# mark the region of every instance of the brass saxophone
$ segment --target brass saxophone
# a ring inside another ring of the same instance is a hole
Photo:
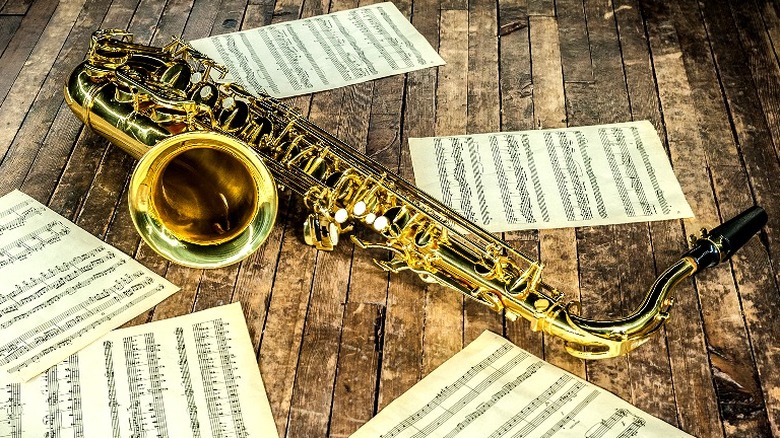
[[[692,248],[656,279],[639,308],[626,317],[612,321],[593,320],[576,315],[577,304],[541,280],[542,266],[317,126],[295,110],[268,96],[252,96],[237,84],[224,81],[225,69],[177,38],[163,48],[134,44],[130,33],[120,30],[98,30],[93,34],[87,59],[74,70],[64,91],[67,104],[83,122],[140,160],[130,182],[129,203],[134,223],[149,246],[171,261],[191,267],[210,268],[235,263],[252,253],[265,240],[274,223],[277,211],[276,183],[299,194],[310,213],[303,226],[306,243],[327,251],[356,226],[374,230],[377,240],[368,241],[349,235],[357,247],[388,250],[393,258],[374,262],[387,272],[414,271],[423,281],[441,284],[514,319],[522,317],[530,321],[532,328],[563,338],[568,352],[580,358],[605,358],[624,354],[646,341],[664,322],[672,305],[671,289],[699,270],[724,261],[766,223],[766,213],[757,206],[694,240]]]

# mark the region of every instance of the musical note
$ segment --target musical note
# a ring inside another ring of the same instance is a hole
[[[603,419],[589,429],[586,435],[586,438],[601,438],[615,426],[623,418],[630,414],[626,409],[617,408],[611,416],[606,419]]]
[[[125,255],[84,231],[31,198],[17,191],[0,198],[0,274],[4,278],[0,288],[0,328],[4,335],[0,343],[0,378],[13,382],[25,381],[53,366],[106,332],[160,301],[175,291],[175,287]]]
[[[662,144],[652,124],[643,121],[583,127],[423,138],[409,138],[409,148],[417,185],[446,204],[492,232],[607,224],[692,217],[692,212],[675,177]],[[462,184],[468,184],[469,190],[462,190]],[[431,172],[434,167],[440,172]]]
[[[29,382],[0,387],[0,437],[114,438],[129,437],[171,437],[190,436],[198,438],[235,437],[247,438],[277,436],[275,428],[240,305],[236,303],[154,323],[116,330]]]
[[[599,438],[616,437],[689,436],[671,426],[642,412],[620,399],[526,352],[493,333],[485,332],[480,337],[428,375],[424,379],[386,407],[375,417],[358,430],[351,438],[386,437],[420,437],[461,438],[477,436],[490,438],[509,437],[515,438],[528,437],[552,438],[556,437]]]
[[[191,41],[194,48],[228,68],[231,73],[230,79],[240,83],[252,94],[270,93],[275,97],[287,97],[330,89],[433,66],[445,63],[427,41],[391,3],[387,2],[303,19]]]

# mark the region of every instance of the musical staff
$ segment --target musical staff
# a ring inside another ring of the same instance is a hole
[[[237,369],[227,337],[227,324],[221,320],[213,320],[194,325],[195,342],[201,375],[206,393],[215,395],[207,399],[207,407],[212,433],[216,436],[223,436],[248,437],[248,432],[245,425],[238,394],[238,383],[235,373]]]
[[[55,438],[76,437],[83,437],[84,432],[83,417],[81,402],[81,392],[80,371],[78,365],[78,359],[75,355],[48,370],[41,380],[45,383],[45,388],[41,390],[47,392],[48,410],[43,422],[47,427],[47,437]]]
[[[16,263],[25,261],[37,252],[42,250],[53,244],[61,241],[63,237],[71,232],[61,221],[53,221],[17,239],[6,245],[0,247],[0,269],[6,268]],[[24,221],[23,225],[27,224]]]
[[[6,385],[2,390],[3,398],[0,402],[0,437],[17,438],[38,436],[52,438],[84,438],[84,417],[81,402],[81,377],[77,356],[72,356],[67,360],[60,363],[50,369],[33,382],[25,384],[14,383]]]
[[[586,438],[602,438],[623,418],[630,414],[627,410],[618,408],[611,416],[606,419],[603,419],[589,429],[586,435]]]
[[[129,391],[129,408],[131,412],[130,421],[133,436],[168,436],[165,409],[162,398],[162,369],[160,364],[159,345],[155,342],[154,333],[146,333],[138,335],[126,337],[122,339],[124,350],[124,365],[127,371],[127,387]]]
[[[2,399],[0,399],[0,437],[7,438],[22,438],[22,403],[20,394],[21,386],[19,383],[6,384],[2,391]]]
[[[420,69],[445,64],[441,58],[425,39],[398,10],[392,3],[386,2],[285,23],[281,23],[192,41],[193,47],[228,68],[231,79],[240,83],[251,93],[256,95],[268,93],[278,98],[287,97],[335,88]]]
[[[619,438],[629,438],[638,435],[641,428],[645,426],[646,422],[643,418],[637,417],[635,416],[633,421],[616,437]]]
[[[617,124],[572,128],[426,138],[409,138],[409,145],[417,186],[491,232],[606,224],[692,217],[692,212],[676,179],[659,138],[651,123],[644,121]]]
[[[177,289],[130,258],[82,230],[21,192],[13,192],[0,199],[0,272],[4,280],[0,286],[0,328],[4,335],[0,343],[0,381],[23,382],[56,364],[103,334],[165,298]]]
[[[240,305],[233,304],[162,321],[114,331],[30,382],[0,387],[0,437],[103,438],[107,437],[120,438],[142,437],[175,438],[186,436],[202,438],[231,437],[269,437],[277,435]]]
[[[406,393],[391,403],[355,433],[351,438],[385,437],[408,438],[414,437],[463,438],[477,436],[492,438],[538,438],[573,437],[581,438],[652,437],[662,435],[670,437],[690,436],[661,421],[644,413],[616,397],[524,351],[497,335],[486,331],[475,341],[431,373]]]
[[[186,397],[187,408],[190,420],[190,426],[193,438],[201,438],[200,425],[198,421],[198,411],[195,399],[195,394],[193,386],[187,354],[187,350],[184,335],[184,330],[178,326],[175,330],[177,350],[179,358],[179,367],[181,375],[181,382],[184,389],[184,393]]]
[[[13,230],[24,226],[29,218],[41,215],[45,210],[43,207],[37,206],[30,200],[22,200],[22,201],[5,209],[0,212],[0,236],[7,231]]]
[[[483,371],[492,367],[494,363],[511,349],[507,347],[505,348],[500,348],[474,366],[452,383],[441,389],[431,401],[415,412],[411,414],[391,430],[386,433],[382,438],[388,438],[396,436],[404,430],[412,426],[430,413],[436,408],[442,406],[450,397],[459,392],[462,388],[466,388],[468,393],[463,397],[469,397],[469,395],[478,393],[476,389],[484,389],[485,383],[474,385],[474,389],[468,384]],[[455,403],[455,407],[462,403],[461,409],[464,405],[464,399],[460,399],[460,403]],[[424,428],[416,428],[418,432],[427,432],[428,430]],[[523,359],[517,357],[513,362]],[[444,416],[450,411],[446,408]]]

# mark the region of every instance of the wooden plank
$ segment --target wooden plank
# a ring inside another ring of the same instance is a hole
[[[265,310],[270,304],[275,276],[275,270],[279,259],[283,234],[289,231],[295,236],[301,235],[300,215],[289,217],[285,213],[292,203],[300,203],[300,198],[283,192],[280,196],[280,214],[277,220],[277,224],[266,242],[261,249],[244,263],[245,268],[240,271],[233,301],[246,302],[251,316],[250,330],[256,345],[262,341],[262,328],[266,320]],[[261,0],[248,2],[243,27],[247,29],[261,25],[274,24],[298,18],[300,11],[300,2],[277,2]],[[298,108],[300,112],[307,114],[311,99],[310,96],[301,96],[287,100],[287,104]],[[259,306],[262,300],[263,306]],[[250,268],[246,269],[248,263]]]
[[[29,10],[34,0],[7,0],[0,10],[0,15],[25,15]]]
[[[318,253],[316,263],[312,296],[304,332],[287,430],[288,436],[323,436],[327,434],[336,385],[336,368],[341,345],[359,344],[365,340],[344,339],[342,344],[341,333],[352,263],[352,245],[347,241],[341,243],[333,253]],[[362,147],[367,134],[372,88],[372,84],[361,84],[315,94],[311,102],[310,119],[346,142]],[[305,5],[304,15],[309,16],[328,12],[328,4],[313,3]],[[352,8],[358,6],[355,1],[333,2],[330,12]],[[374,386],[362,388],[369,391],[361,395],[372,400]],[[369,378],[375,378],[376,371],[366,370]],[[338,424],[338,428],[350,428],[350,425]],[[349,367],[349,360],[345,359],[344,366]],[[300,232],[297,225],[294,232]]]
[[[309,310],[307,314],[292,400],[287,432],[287,436],[326,436],[329,421],[344,310],[343,306],[347,290],[352,248],[347,245],[340,245],[331,253],[317,253],[315,276],[312,288]]]
[[[423,292],[419,277],[405,270],[398,275],[390,275],[388,291],[377,409],[381,409],[404,392],[422,377],[421,359],[424,355],[424,317],[426,309],[420,303]],[[400,154],[397,174],[408,181],[413,181],[413,173],[406,139],[413,137],[430,136],[434,131],[436,108],[435,94],[436,86],[436,72],[433,68],[407,73]],[[412,17],[412,23],[435,49],[439,44],[439,23],[438,2],[434,0],[413,3],[407,2],[395,4],[407,18]]]
[[[778,5],[774,2],[761,2],[757,5],[760,10],[760,15],[766,26],[766,30],[769,35],[770,43],[772,47],[772,51],[777,54],[780,47],[780,18],[778,15]]]
[[[181,35],[187,24],[189,19],[189,14],[193,6],[193,0],[169,0],[165,6],[165,8],[156,25],[153,37],[150,44],[157,46],[162,46],[170,42],[173,37]]]
[[[619,35],[623,61],[623,66],[630,104],[631,117],[635,120],[650,120],[659,132],[663,134],[661,113],[644,26],[637,2],[633,0],[623,0],[613,5]],[[644,345],[629,355],[629,369],[631,388],[631,402],[640,408],[671,424],[677,424],[673,383],[665,334],[662,329]],[[649,285],[655,273],[652,262],[653,256],[648,252],[645,257],[648,263],[627,263],[620,269],[639,269],[636,278],[637,287]],[[642,237],[647,245],[642,247],[639,252],[651,250],[649,235]],[[634,258],[630,255],[625,253],[622,257]]]
[[[500,57],[498,61],[500,65],[501,114],[501,131],[513,131],[533,129],[533,114],[534,110],[533,99],[533,87],[531,63],[529,25],[529,19],[525,2],[521,1],[507,1],[501,0],[499,4],[499,28],[512,31],[500,34],[499,43]]]
[[[648,16],[647,26],[659,90],[661,105],[672,163],[687,199],[697,217],[691,220],[685,220],[683,234],[669,224],[653,224],[652,231],[658,266],[668,266],[679,257],[680,250],[683,246],[683,235],[705,225],[701,221],[718,221],[710,185],[701,183],[710,180],[704,165],[706,161],[698,132],[689,128],[698,124],[696,111],[673,24],[669,22],[663,5],[643,5],[643,10]],[[718,415],[717,402],[706,352],[701,313],[693,311],[699,308],[695,291],[688,282],[676,291],[676,305],[678,309],[686,309],[686,318],[670,318],[666,326],[675,389],[678,394],[677,401],[680,426],[688,432],[698,436],[723,436],[723,431],[720,422],[714,420]],[[701,291],[708,287],[700,282]]]
[[[499,81],[501,101],[501,132],[533,129],[533,87],[531,66],[528,6],[525,1],[499,1],[498,8],[499,27],[500,73]],[[530,324],[524,320],[510,321],[505,319],[504,334],[511,341],[539,357],[543,357],[543,334],[530,330]],[[538,231],[504,232],[504,238],[507,243],[532,259],[539,259]]]
[[[263,337],[259,352],[259,363],[278,431],[281,437],[287,436],[287,422],[294,394],[293,390],[301,346],[304,326],[307,318],[314,274],[316,250],[301,243],[298,230],[290,226],[284,233],[269,306],[264,331],[267,335]],[[293,217],[300,220],[290,221],[294,223],[303,221],[303,209],[299,203],[294,203],[290,209],[295,211]],[[319,362],[315,363],[308,366],[317,366]]]
[[[189,14],[189,18],[182,34],[182,38],[186,41],[191,41],[196,39],[209,37],[215,24],[217,15],[220,11],[220,7],[215,7],[213,2],[194,2]]]
[[[348,435],[373,416],[376,410],[379,366],[384,332],[384,323],[389,279],[388,274],[380,270],[373,262],[373,258],[384,260],[388,257],[387,253],[361,250],[355,248],[353,252],[350,281],[341,339],[331,417],[330,436]],[[403,103],[404,75],[398,75],[358,85],[366,91],[371,90],[370,102],[366,102],[362,92],[357,93],[358,97],[347,111],[341,111],[339,126],[349,124],[351,129],[339,132],[359,150],[364,151],[366,155],[390,169],[397,169],[401,145],[400,138],[402,107]],[[356,230],[356,237],[368,240],[376,240],[376,234],[368,230]],[[361,139],[361,133],[367,133],[367,138]],[[363,354],[352,354],[358,351]]]
[[[531,60],[533,67],[534,126],[538,128],[558,128],[566,126],[566,118],[560,47],[556,20],[552,17],[530,16],[529,22],[531,49]],[[540,257],[545,266],[543,277],[548,284],[554,285],[571,299],[576,299],[579,294],[579,285],[576,261],[576,236],[573,229],[539,230]],[[548,361],[581,377],[585,375],[584,363],[567,354],[560,339],[546,336],[544,358]]]
[[[317,257],[312,298],[305,328],[287,432],[289,436],[325,436],[328,430],[335,390],[349,384],[342,380],[336,387],[336,368],[339,358],[340,347],[362,344],[366,340],[341,339],[342,323],[353,324],[353,320],[343,321],[352,265],[353,244],[345,240],[339,244],[333,253],[320,253]],[[363,150],[368,129],[373,84],[364,83],[315,94],[311,102],[310,119],[349,144]],[[357,7],[357,2],[348,0],[332,3],[330,13]],[[373,401],[374,384],[360,388],[366,391],[359,395]],[[376,370],[366,370],[365,378],[375,379]],[[348,429],[355,425],[337,424],[339,429]],[[347,367],[352,365],[347,357],[342,363]],[[387,278],[374,270],[377,279]],[[327,12],[327,4],[322,4],[322,13]],[[311,14],[320,13],[318,4]],[[348,334],[353,334],[351,325]],[[374,347],[366,346],[366,350]]]
[[[40,34],[40,38],[27,58],[19,63],[20,79],[11,90],[0,91],[5,99],[0,107],[0,120],[4,121],[0,127],[0,152],[3,156],[3,180],[9,186],[16,187],[22,180],[40,144],[28,143],[24,137],[11,144],[28,112],[61,49],[70,30],[79,15],[83,2],[79,1],[70,3],[55,10],[51,21]],[[12,58],[4,59],[0,56],[0,66],[4,62],[15,62]],[[50,96],[56,94],[59,98],[59,93],[50,87],[48,91]],[[50,117],[48,121],[40,120],[42,123],[51,124]],[[0,80],[0,89],[3,80],[4,76]],[[14,172],[13,178],[8,172]],[[25,34],[18,31],[16,35]],[[22,149],[17,154],[16,149]]]
[[[556,17],[555,0],[528,0],[528,16],[535,16]]]
[[[770,132],[776,155],[780,158],[780,66],[764,21],[755,0],[735,3],[732,0],[729,4],[736,30],[744,51],[752,55],[746,58],[768,128]]]
[[[377,371],[380,359],[382,327],[384,316],[384,305],[380,304],[348,302],[345,307],[344,325],[338,358],[336,381],[328,437],[347,437],[374,416],[374,392],[365,390],[371,385],[376,385]]]
[[[254,28],[270,24],[273,16],[273,10],[274,4],[271,0],[258,4],[248,4],[246,8],[244,20],[244,27],[248,29]]]
[[[210,35],[213,36],[237,31],[250,29],[250,27],[244,26],[243,21],[247,5],[247,0],[222,0],[216,16],[213,23]]]
[[[44,202],[48,201],[71,151],[75,139],[82,125],[62,101],[62,88],[72,68],[85,56],[91,32],[99,26],[111,2],[107,0],[87,1],[76,20],[70,33],[65,40],[52,68],[30,106],[29,111],[14,138],[8,140],[10,153],[7,162],[12,164],[0,164],[0,181],[5,185],[11,187],[20,187],[29,195]]]
[[[564,61],[562,62],[564,83],[580,83],[587,84],[595,82],[593,61],[591,59],[591,51],[585,7],[582,0],[563,0],[556,3],[561,56]],[[567,105],[571,105],[571,101],[567,99]],[[570,108],[569,114],[573,113]]]
[[[246,299],[244,288],[250,284],[252,277],[262,275],[264,270],[274,270],[273,277],[263,280],[250,302],[256,302],[259,298],[267,302],[259,311],[265,311],[265,319],[263,327],[256,319],[252,324],[261,335],[257,340],[257,333],[253,339],[259,343],[259,363],[280,436],[287,436],[288,420],[291,414],[293,391],[302,343],[303,330],[309,305],[317,250],[302,243],[300,225],[304,219],[304,209],[298,196],[290,196],[289,191],[282,195],[282,204],[276,227],[262,251],[245,262],[260,269],[242,269],[239,274],[237,292],[233,299]],[[300,1],[278,1],[274,6],[273,23],[282,22],[299,17]],[[307,114],[310,96],[302,96],[285,102],[293,106],[305,107],[302,112]],[[254,265],[259,257],[261,265]],[[294,14],[285,13],[293,10]]]
[[[82,129],[80,135],[78,131],[82,126],[72,114],[64,113],[71,111],[62,109],[59,114],[65,114],[77,122],[72,132],[78,137],[60,178],[49,200],[49,207],[68,218],[75,218],[80,210],[93,179],[88,176],[95,176],[98,167],[104,156],[110,148],[107,141],[88,129]],[[138,4],[138,0],[114,1],[105,16],[101,26],[107,28],[123,28],[127,27]],[[85,55],[88,47],[83,47]]]
[[[4,52],[20,25],[22,21],[23,17],[19,16],[10,16],[0,15],[0,56]]]
[[[770,211],[777,211],[777,195],[777,181],[778,163],[770,147],[771,133],[757,89],[748,85],[753,83],[754,75],[749,75],[750,68],[746,68],[750,62],[745,50],[721,33],[735,26],[721,4],[708,3],[701,8],[710,41],[719,81],[726,98],[726,107],[730,114],[730,126],[736,135],[736,144],[740,146],[736,154],[744,163],[748,178],[747,185],[742,175],[731,170],[726,163],[719,167],[726,170],[714,181],[742,203],[751,203],[744,197],[749,188],[758,203],[763,205]],[[772,286],[764,276],[772,270],[776,281],[778,272],[767,265],[763,248],[754,246],[738,257],[738,261],[755,263],[757,272],[746,272],[752,268],[734,261],[735,272],[748,331],[753,348],[753,359],[756,363],[765,401],[770,427],[774,435],[780,432],[777,390],[780,383],[767,366],[778,359],[772,347],[776,342],[778,334],[776,327],[766,327],[765,320],[777,312],[777,294],[763,294],[754,292]],[[741,428],[750,426],[752,417],[758,417],[756,427],[760,427],[761,404],[737,403],[733,400],[743,397],[725,397],[722,410],[732,421],[726,423],[727,430],[738,435]],[[749,368],[743,367],[724,366],[726,378],[735,374],[739,382],[753,380]],[[776,251],[773,244],[777,218],[770,214],[770,224],[766,227],[768,244],[771,251]],[[739,205],[728,206],[724,201],[723,207],[732,214]],[[724,355],[726,365],[731,365],[732,357]],[[755,393],[755,389],[748,385],[745,390]],[[732,386],[722,381],[722,385],[726,390]],[[739,418],[748,413],[748,421]],[[733,184],[742,180],[742,187]],[[735,196],[731,191],[743,193]],[[715,15],[726,12],[724,16]]]
[[[717,277],[725,277],[730,280],[732,273],[725,267],[720,267],[699,281],[699,290],[716,392],[726,436],[760,436],[769,434],[768,422],[745,325],[744,319],[723,315],[738,315],[742,309],[736,288],[731,281],[727,283],[717,281]],[[737,213],[739,209],[753,204],[746,172],[739,164],[740,156],[734,140],[713,62],[706,29],[700,15],[675,5],[669,8],[674,20],[693,97],[700,115],[699,121],[703,144],[707,145],[709,168],[722,217],[727,218]]]
[[[0,58],[0,65],[4,65],[4,74],[0,79],[0,103],[3,103],[32,52],[38,45],[38,41],[45,29],[55,29],[62,28],[55,24],[50,28],[48,24],[59,3],[45,0],[38,0],[32,6],[19,25],[19,31],[15,32],[13,37]],[[74,7],[78,10],[81,4],[75,4],[63,7],[70,12]],[[26,83],[26,77],[20,84]],[[59,50],[60,45],[55,48]]]
[[[133,229],[129,216],[120,214],[126,208],[123,203],[125,186],[129,175],[135,164],[134,159],[118,147],[110,147],[96,171],[91,185],[84,199],[81,210],[78,214],[78,224],[91,233],[100,236],[107,234],[110,226],[112,234],[121,233],[128,238],[108,239],[119,247],[121,251],[134,255],[139,239],[131,230]],[[162,6],[157,7],[142,0],[138,7],[138,11],[133,16],[128,28],[134,35],[135,41],[148,44],[153,36],[153,31],[162,13]]]
[[[442,10],[440,22],[440,41],[439,54],[449,62],[444,66],[439,67],[436,94],[435,132],[436,136],[459,135],[467,133],[468,112],[467,107],[468,97],[462,91],[468,88],[469,66],[469,10]],[[464,342],[463,332],[464,318],[463,299],[460,293],[435,285],[425,286],[424,353],[422,360],[422,374],[428,374],[443,362],[462,349]],[[499,315],[492,315],[496,320]]]
[[[467,0],[441,0],[440,4],[440,8],[442,11],[455,10],[469,10],[469,5]]]
[[[631,120],[631,116],[616,26],[611,2],[588,2],[582,12],[580,1],[558,2],[559,32],[563,35],[569,35],[565,51],[563,41],[561,51],[567,103],[568,124],[572,126],[605,124]],[[655,275],[645,265],[622,262],[644,254],[652,254],[647,224],[621,224],[603,227],[583,227],[578,232],[579,274],[583,313],[596,319],[615,320],[628,314],[641,303],[645,292],[642,288],[651,285]],[[628,356],[589,362],[587,366],[588,380],[627,400],[633,397]]]
[[[385,260],[390,256],[385,252],[365,251],[353,247],[351,270],[349,276],[349,288],[345,310],[339,352],[329,431],[329,436],[348,436],[374,415],[379,368],[381,353],[389,276],[372,262],[374,258]],[[391,169],[397,169],[400,150],[400,127],[404,80],[402,74],[345,88],[347,98],[336,120],[338,136],[376,161]],[[359,238],[375,242],[378,235],[367,229],[352,231]],[[340,245],[352,245],[345,242]]]
[[[498,25],[496,1],[470,1],[468,21],[468,70],[467,105],[468,115],[466,129],[467,133],[496,132],[500,130],[500,115],[498,57]],[[503,329],[502,315],[498,315],[489,308],[473,300],[464,300],[464,344],[468,344],[487,329],[501,334]],[[482,209],[482,220],[489,216],[489,212],[484,205]]]
[[[98,168],[93,184],[86,196],[79,218],[85,223],[103,224],[106,219],[106,212],[110,212],[108,218],[110,222],[106,230],[105,240],[124,252],[134,256],[138,251],[140,238],[134,226],[126,203],[128,178],[135,166],[135,160],[118,147],[111,147]],[[134,41],[139,43],[159,45],[167,42],[170,36],[157,34],[156,30],[164,13],[164,5],[157,2],[142,1],[138,5],[138,9],[133,15],[128,30],[134,34]],[[159,274],[165,275],[168,265],[166,261],[145,246],[146,251],[140,254],[139,261]],[[186,15],[170,16],[171,21],[166,22],[165,29],[176,28],[176,34],[182,29],[186,20]],[[149,314],[144,313],[127,322],[127,326],[143,323],[154,318],[155,308]],[[180,2],[172,2],[172,6],[176,6]],[[105,206],[111,206],[111,209],[106,209]]]

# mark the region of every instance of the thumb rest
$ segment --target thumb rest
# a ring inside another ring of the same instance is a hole
[[[609,321],[588,319],[577,315],[578,305],[541,280],[542,265],[519,253],[505,243],[309,121],[297,111],[268,96],[254,97],[238,85],[224,80],[227,71],[177,38],[161,49],[133,43],[131,34],[121,30],[98,30],[93,35],[87,59],[74,70],[65,89],[66,103],[85,124],[140,160],[131,179],[128,198],[133,220],[142,237],[154,250],[175,263],[198,268],[213,268],[238,262],[256,250],[272,229],[277,213],[276,183],[299,194],[310,213],[304,224],[304,242],[328,251],[356,226],[375,231],[378,240],[368,241],[349,235],[358,248],[390,250],[391,260],[374,260],[380,268],[395,273],[409,269],[425,281],[449,287],[515,320],[519,316],[531,321],[531,327],[562,338],[569,353],[581,358],[605,358],[624,354],[648,340],[670,315],[672,288],[699,270],[726,260],[767,222],[766,212],[757,206],[692,241],[692,248],[657,278],[639,307],[627,317]]]

